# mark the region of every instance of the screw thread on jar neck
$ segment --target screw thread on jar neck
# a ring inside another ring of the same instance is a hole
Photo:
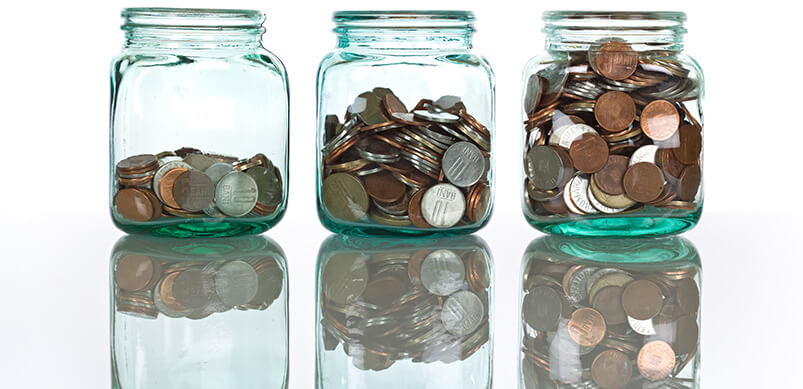
[[[265,15],[257,11],[247,10],[206,9],[154,8],[127,8],[120,13],[124,20],[122,27],[126,36],[124,48],[175,48],[198,49],[227,48],[248,48],[260,46],[261,37],[264,32],[263,24],[265,20]]]
[[[464,11],[342,11],[334,13],[334,20],[337,26],[334,31],[338,34],[338,47],[374,50],[424,51],[431,50],[467,50],[472,48],[471,37],[474,31],[473,24],[475,19],[473,13]]]
[[[683,49],[683,37],[686,32],[684,25],[687,16],[682,12],[618,12],[596,11],[549,11],[542,14],[545,25],[543,30],[546,35],[546,49],[556,51],[582,51],[609,40],[615,39],[630,43],[633,48],[638,51],[658,50],[679,51]]]

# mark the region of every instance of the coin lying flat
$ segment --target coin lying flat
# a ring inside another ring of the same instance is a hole
[[[453,226],[459,222],[465,211],[466,205],[463,193],[456,187],[450,184],[442,183],[429,188],[423,195],[421,208],[423,216],[427,223],[437,228],[447,228]]]
[[[622,306],[629,316],[639,320],[646,320],[655,317],[660,311],[663,304],[663,296],[659,287],[651,281],[647,280],[637,280],[628,284],[623,292],[622,299]]]
[[[470,291],[460,291],[451,295],[444,303],[441,314],[441,319],[445,329],[455,336],[463,336],[474,332],[480,325],[485,314],[484,310],[484,306],[481,300],[477,295]]]
[[[525,169],[528,177],[533,186],[542,190],[548,190],[556,188],[561,185],[566,183],[567,169],[567,159],[561,155],[558,149],[548,146],[535,146],[527,152]]]
[[[364,186],[360,180],[348,174],[342,173],[336,173],[326,178],[323,183],[321,191],[322,201],[328,212],[338,219],[349,221],[356,221],[362,219],[367,213],[369,205],[369,198]]]

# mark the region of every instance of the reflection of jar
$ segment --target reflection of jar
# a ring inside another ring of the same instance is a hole
[[[358,238],[333,235],[321,244],[317,266],[317,385],[319,389],[369,388],[489,388],[491,383],[492,325],[492,259],[486,245],[481,239],[471,236],[430,240],[403,241],[371,238]]]
[[[284,212],[287,200],[288,144],[288,93],[286,73],[279,59],[261,45],[264,15],[256,11],[145,8],[123,10],[126,39],[122,52],[113,60],[111,76],[110,208],[113,220],[118,227],[127,232],[179,237],[210,237],[260,233],[277,224]]]
[[[524,176],[523,207],[526,218],[535,227],[545,232],[568,235],[609,236],[640,236],[673,234],[692,228],[698,222],[702,209],[702,101],[704,87],[702,69],[683,52],[683,42],[685,14],[672,12],[586,12],[560,11],[545,13],[546,52],[531,59],[525,67],[523,100],[524,124]]]
[[[318,74],[318,169],[317,179],[319,219],[331,231],[369,234],[386,232],[411,234],[468,233],[482,228],[491,214],[493,185],[491,147],[494,124],[494,84],[492,70],[486,60],[471,51],[474,16],[471,12],[448,11],[417,11],[363,12],[336,12],[338,48],[323,59]]]
[[[111,291],[112,375],[114,388],[156,388],[203,387],[213,381],[216,388],[285,388],[287,383],[288,361],[288,327],[286,262],[281,248],[274,242],[262,236],[208,240],[155,239],[138,236],[126,236],[117,242],[111,256]]]
[[[635,239],[621,240],[551,237],[535,239],[528,247],[523,258],[522,322],[520,337],[522,342],[521,371],[521,389],[549,387],[565,384],[575,387],[628,388],[698,388],[700,371],[699,342],[701,266],[698,254],[691,242],[681,238]]]

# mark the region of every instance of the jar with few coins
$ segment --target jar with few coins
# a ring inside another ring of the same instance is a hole
[[[492,145],[494,126],[494,76],[487,61],[472,51],[473,13],[458,11],[353,11],[334,13],[339,46],[324,58],[320,65],[317,82],[317,199],[319,219],[326,228],[339,233],[417,235],[470,233],[483,227],[489,219],[493,205]]]
[[[261,233],[279,223],[287,205],[289,110],[287,75],[281,61],[261,45],[265,15],[257,11],[238,10],[150,8],[130,8],[123,11],[125,42],[121,52],[114,58],[111,69],[110,144],[110,213],[116,226],[126,232],[175,237],[218,237]]]
[[[699,221],[703,203],[702,166],[703,126],[702,103],[704,91],[703,73],[697,63],[684,52],[685,14],[680,12],[614,12],[550,11],[543,14],[546,51],[530,60],[524,70],[522,107],[523,117],[523,212],[531,226],[548,233],[579,236],[659,236],[678,233],[690,229]]]
[[[614,239],[576,237],[548,236],[532,241],[525,252],[522,263],[520,346],[520,389],[561,388],[565,387],[613,389],[628,388],[658,388],[691,389],[700,387],[700,307],[702,271],[699,254],[692,243],[680,237]]]
[[[332,235],[323,242],[318,253],[316,307],[316,389],[396,388],[403,389],[436,388],[486,389],[491,387],[493,341],[493,261],[486,243],[473,235],[408,240]]]
[[[111,387],[117,389],[203,388],[213,383],[214,388],[260,388],[283,389],[287,387],[289,359],[288,348],[288,316],[287,269],[285,255],[277,243],[263,236],[187,240],[175,238],[157,238],[139,235],[128,235],[117,241],[111,254],[110,267]]]

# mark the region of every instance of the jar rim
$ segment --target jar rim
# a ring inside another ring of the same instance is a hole
[[[337,22],[362,21],[379,21],[383,20],[394,21],[417,20],[446,21],[459,21],[470,22],[475,20],[474,13],[470,11],[458,10],[360,10],[358,11],[338,11],[334,13],[333,19]]]
[[[562,10],[557,10],[553,11],[545,11],[542,16],[542,20],[547,21],[555,21],[565,19],[585,19],[614,20],[631,20],[685,22],[687,19],[685,12],[677,11],[594,11],[582,10],[578,11]]]
[[[238,9],[174,8],[160,7],[146,7],[144,8],[126,8],[121,11],[121,16],[126,20],[123,28],[130,27],[172,27],[195,28],[211,27],[218,28],[256,28],[261,27],[265,20],[265,15],[258,10]]]

